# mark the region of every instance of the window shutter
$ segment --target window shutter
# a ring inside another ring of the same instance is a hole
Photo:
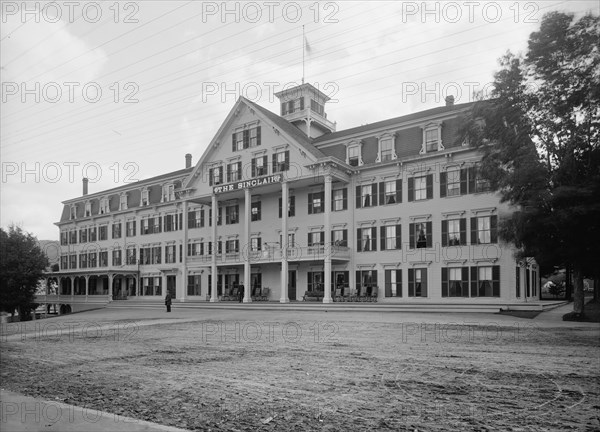
[[[304,97],[302,97],[298,100],[300,100],[300,110],[304,110]]]
[[[229,163],[227,166],[227,181],[228,183],[231,182],[231,166]]]
[[[263,156],[263,169],[265,170],[264,175],[268,174],[268,158],[265,154],[265,156]]]
[[[426,228],[427,232],[426,237],[427,248],[431,248],[432,246],[432,222],[426,222]]]
[[[471,237],[471,244],[474,245],[478,244],[477,227],[477,218],[472,216],[470,225]]]
[[[396,239],[396,249],[402,249],[402,245],[401,228],[401,224],[397,224],[396,227],[396,233],[395,231]]]
[[[500,296],[500,266],[493,266],[492,269],[492,294],[495,298]]]
[[[475,193],[475,187],[476,171],[475,167],[471,167],[469,168],[468,169],[468,193]]]
[[[386,250],[386,228],[385,226],[381,226],[380,229],[380,250],[382,251]]]
[[[441,172],[440,175],[440,197],[446,197],[447,193],[447,172]]]
[[[241,180],[242,176],[242,162],[237,162],[237,166],[238,178],[237,180]]]
[[[313,214],[313,195],[314,194],[310,193],[308,195],[308,214]]]
[[[277,154],[275,153],[273,154],[272,155],[272,172],[274,173],[278,172],[277,161]]]
[[[213,178],[214,170],[215,169],[211,168],[209,170],[209,186],[212,186],[213,184]]]
[[[410,223],[409,226],[409,247],[410,249],[414,249],[415,247],[415,223]]]
[[[379,182],[379,200],[380,205],[382,205],[386,204],[385,193],[385,186],[384,182]]]
[[[397,295],[398,297],[402,297],[403,293],[402,292],[402,270],[400,269],[398,270],[396,270],[396,287]]]
[[[362,250],[362,231],[359,227],[357,230],[357,242],[356,246],[357,252],[361,252]],[[358,278],[357,281],[358,283]]]
[[[377,251],[377,229],[376,227],[372,227],[371,230],[371,250],[373,251]]]
[[[232,135],[232,151],[235,152],[236,150],[236,135],[234,132]]]
[[[467,170],[465,169],[461,169],[460,172],[460,191],[461,195],[467,194],[468,193],[467,174]]]
[[[448,246],[448,221],[446,220],[442,220],[441,228],[442,236],[442,247],[444,247]]]
[[[421,276],[422,284],[421,282],[422,287],[421,289],[422,297],[427,297],[428,293],[427,288],[427,268],[423,268],[421,271]]]
[[[517,265],[515,274],[516,288],[516,297],[519,298],[520,298],[520,267],[518,266]]]
[[[256,138],[257,146],[261,145],[261,126],[257,126],[256,131]]]
[[[361,273],[358,269],[355,273],[356,276],[355,281],[356,290],[358,291],[359,288],[361,284],[361,280],[360,275],[361,277]]]
[[[415,292],[414,269],[409,267],[408,272],[408,285],[409,283],[408,292],[408,296],[410,297],[414,297]]]
[[[251,161],[251,177],[256,177],[256,160],[254,157]]]
[[[398,179],[400,180],[396,180],[396,203],[401,203],[402,201],[402,180]]]
[[[442,270],[442,297],[448,297],[448,268],[444,267],[440,270]]]
[[[249,138],[250,140],[249,134],[249,130],[247,129],[246,128],[243,132],[243,148],[245,149],[249,147]]]
[[[497,216],[493,214],[490,218],[490,235],[491,243],[498,243],[498,229],[497,224],[498,226]]]
[[[343,188],[345,189],[342,189],[343,202],[342,206],[343,210],[347,210],[348,193],[348,189],[347,188]]]
[[[219,183],[222,184],[223,182],[223,171],[221,166],[219,169]]]
[[[377,206],[378,204],[378,199],[377,183],[373,183],[372,185],[371,183],[371,207]]]
[[[325,232],[323,231],[322,230],[319,234],[319,238],[320,240],[319,239],[320,244],[325,244]]]
[[[362,203],[361,202],[361,188],[360,186],[356,186],[356,201],[355,199],[356,204],[356,208],[361,208]]]
[[[408,180],[408,201],[410,202],[414,201],[414,179],[413,177],[409,177]]]
[[[433,176],[434,175],[430,174],[426,176],[426,187],[427,199],[432,199],[433,197]]]
[[[466,220],[465,218],[461,218],[459,222],[460,234],[460,243],[461,245],[465,245],[467,244],[466,235]]]
[[[384,275],[385,293],[385,297],[390,297],[392,296],[391,283],[391,271],[393,270],[384,270]]]
[[[348,243],[348,233],[346,229],[344,229],[343,232],[343,241],[345,244],[346,247],[348,245],[347,241]]]
[[[290,155],[289,150],[286,150],[285,153],[285,168],[286,172],[288,170],[290,165],[289,161],[290,159]]]
[[[478,280],[477,267],[473,265],[470,269],[471,275],[470,279],[471,279],[470,283],[471,287],[471,297],[477,297],[477,288]]]
[[[463,267],[460,272],[461,272],[461,278],[460,285],[462,288],[462,293],[463,297],[469,297],[469,267]]]
[[[282,218],[282,199],[280,196],[278,203],[279,201],[279,218]]]

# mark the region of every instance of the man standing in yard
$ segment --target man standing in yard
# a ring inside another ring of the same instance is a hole
[[[170,293],[167,293],[165,299],[165,303],[167,310],[167,312],[171,312],[171,306],[172,300],[171,302],[171,297]]]

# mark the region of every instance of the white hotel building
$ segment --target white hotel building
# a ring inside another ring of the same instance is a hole
[[[340,131],[327,117],[324,109],[328,97],[308,83],[279,94],[282,109],[279,116],[242,97],[236,102],[195,167],[186,154],[186,168],[105,191],[89,193],[85,182],[83,196],[65,201],[59,226],[62,253],[59,271],[52,275],[59,283],[60,295],[73,298],[162,300],[168,290],[177,301],[221,301],[233,286],[244,285],[244,303],[257,299],[260,288],[266,300],[283,302],[303,300],[306,291],[325,303],[335,301],[337,295],[371,294],[380,302],[415,304],[514,304],[538,299],[538,271],[535,261],[515,262],[513,247],[498,240],[497,222],[511,211],[476,173],[480,152],[457,138],[461,117],[473,104],[454,105],[451,98],[441,107]]]

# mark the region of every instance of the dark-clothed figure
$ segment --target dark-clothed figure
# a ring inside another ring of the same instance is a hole
[[[165,298],[165,303],[167,311],[167,312],[171,312],[171,305],[172,301],[170,293],[167,293],[166,297]]]

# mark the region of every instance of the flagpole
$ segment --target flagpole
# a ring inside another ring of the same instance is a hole
[[[302,84],[304,84],[305,68],[305,32],[304,25],[302,25],[302,36],[303,34],[302,43]]]

